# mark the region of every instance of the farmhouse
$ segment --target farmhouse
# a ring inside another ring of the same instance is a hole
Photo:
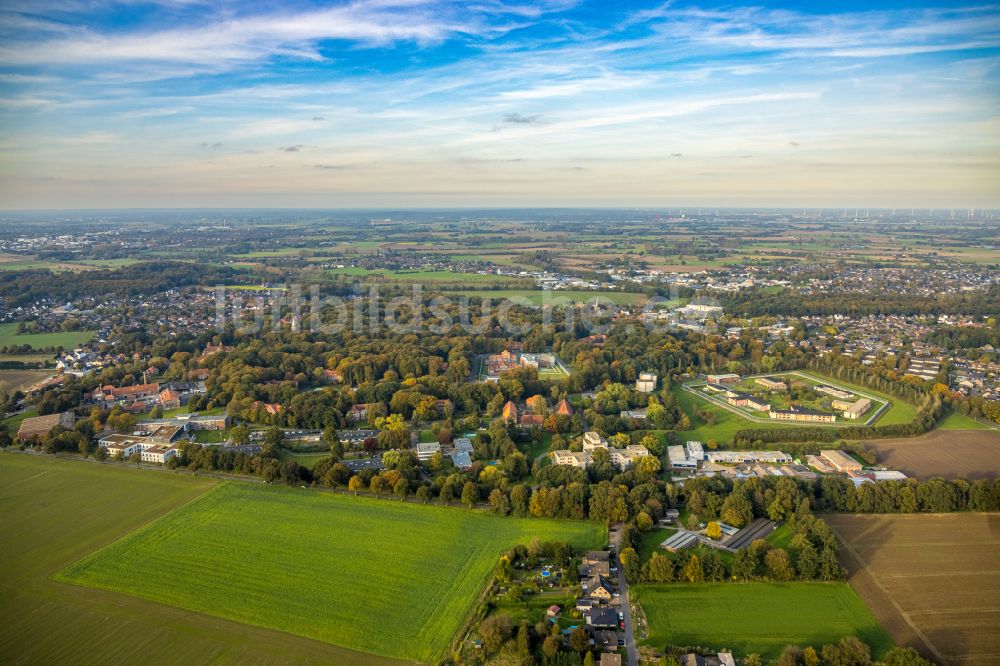
[[[821,393],[837,398],[844,399],[849,399],[854,397],[854,394],[848,391],[840,389],[827,385],[820,385],[815,387],[814,391]]]
[[[729,385],[738,383],[741,379],[740,375],[732,373],[725,374],[711,374],[706,377],[708,384],[716,384]]]
[[[860,472],[862,468],[861,464],[841,450],[820,450],[820,457],[835,470],[842,473],[849,472]]]
[[[771,409],[769,413],[770,418],[778,420],[789,421],[831,423],[836,421],[836,415],[806,409],[799,407],[795,407],[786,410],[778,409]]]
[[[84,396],[86,401],[104,405],[116,403],[128,403],[138,401],[149,403],[159,400],[160,387],[157,383],[117,387],[117,388],[110,385],[100,386]]]
[[[45,436],[54,427],[58,425],[68,429],[73,427],[75,422],[75,415],[70,411],[65,412],[35,417],[30,417],[23,420],[19,428],[17,435],[17,439],[23,442],[31,441]]]
[[[756,384],[770,390],[779,391],[787,391],[787,385],[782,381],[764,377],[759,377],[754,379]]]
[[[641,372],[636,382],[636,390],[643,393],[650,393],[656,390],[658,378],[657,373],[647,372]]]

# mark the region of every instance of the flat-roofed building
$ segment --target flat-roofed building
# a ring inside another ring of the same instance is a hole
[[[820,450],[820,457],[835,470],[842,473],[851,472],[851,471],[858,472],[862,471],[862,465],[853,458],[841,450]]]
[[[441,445],[437,442],[418,443],[416,452],[418,460],[422,461],[427,461],[436,453],[441,453]]]
[[[657,373],[647,372],[641,372],[636,382],[636,390],[643,393],[650,393],[656,390],[658,379]]]
[[[641,459],[649,455],[649,451],[645,446],[639,445],[629,445],[623,449],[609,448],[611,462],[620,469],[624,470],[633,465]]]
[[[849,399],[854,397],[854,393],[827,385],[819,385],[814,388],[815,391],[821,393],[834,397],[844,399]]]
[[[679,471],[693,471],[697,470],[699,462],[698,460],[688,457],[684,447],[679,445],[668,446],[668,460],[672,469]]]
[[[575,452],[568,450],[557,450],[550,454],[553,464],[558,465],[567,465],[581,469],[585,469],[592,461],[590,454],[586,452]]]
[[[608,444],[606,440],[601,437],[596,431],[587,431],[583,437],[583,450],[588,452],[598,448],[608,448]]]
[[[710,462],[722,464],[749,464],[756,463],[787,464],[794,461],[790,455],[780,451],[715,451],[707,453],[707,457]]]
[[[860,418],[869,411],[872,403],[868,398],[860,398],[844,410],[843,417],[850,419],[856,419]]]
[[[709,374],[706,378],[708,384],[733,384],[738,383],[741,379],[740,375],[732,373],[727,373],[725,374]]]
[[[705,461],[705,450],[701,441],[686,441],[685,448],[687,457],[700,461]]]
[[[782,381],[776,380],[766,377],[758,377],[754,379],[755,385],[761,386],[770,390],[781,391],[787,390],[787,385]]]
[[[165,464],[171,458],[177,454],[177,449],[172,446],[164,446],[156,445],[144,449],[141,453],[141,461],[146,462]]]
[[[836,415],[799,408],[795,408],[786,410],[776,409],[770,409],[769,414],[770,418],[783,421],[815,422],[824,423],[832,423],[836,421]]]

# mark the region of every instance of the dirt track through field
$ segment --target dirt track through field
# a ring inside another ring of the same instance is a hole
[[[972,480],[983,478],[995,478],[1000,476],[1000,433],[985,430],[953,431],[937,430],[919,437],[866,441],[865,445],[875,450],[880,464],[920,479],[926,479],[938,476],[948,479],[961,478]]]
[[[963,514],[883,515],[837,515],[826,517],[842,542],[842,562],[850,571],[849,581],[896,643],[917,649],[925,656],[947,666],[1000,663],[1000,514]]]

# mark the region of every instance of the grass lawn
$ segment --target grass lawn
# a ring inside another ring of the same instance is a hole
[[[325,452],[307,453],[293,452],[285,450],[280,451],[280,460],[283,462],[296,462],[300,467],[304,467],[311,469],[320,461],[329,457],[331,452],[327,451]]]
[[[704,442],[714,438],[720,443],[731,442],[737,431],[749,428],[784,428],[797,426],[780,423],[755,423],[714,404],[701,399],[687,391],[678,388],[673,391],[682,409],[689,417],[693,426],[691,430],[676,432],[682,441],[695,440]],[[706,411],[714,414],[716,419],[713,425],[695,415],[698,410]]]
[[[598,297],[603,304],[609,302],[619,305],[628,305],[644,303],[648,299],[645,294],[635,293],[600,291],[581,291],[566,290],[552,291],[524,289],[498,289],[490,290],[448,292],[450,294],[462,295],[470,297],[490,298],[496,301],[507,299],[520,299],[529,304],[539,306],[544,304],[565,305],[576,303],[593,303],[594,299]]]
[[[51,333],[27,334],[17,334],[17,324],[13,323],[0,324],[0,347],[29,345],[34,349],[42,349],[50,347],[62,347],[66,349],[71,349],[94,338],[95,331],[82,331]]]
[[[666,527],[664,528],[655,528],[642,535],[641,542],[638,554],[642,562],[647,561],[655,551],[665,555],[667,551],[659,549],[659,545],[678,530],[672,527]]]
[[[25,419],[39,415],[36,408],[31,408],[19,414],[0,420],[0,424],[2,424],[12,436],[17,433],[21,424]]]
[[[937,429],[942,430],[981,430],[1000,429],[1000,425],[994,428],[969,417],[955,412],[951,412],[937,424]]]
[[[776,658],[787,644],[811,645],[819,649],[823,644],[834,643],[844,636],[855,635],[872,647],[873,658],[878,658],[893,645],[891,640],[862,601],[846,583],[743,583],[641,585],[632,588],[644,611],[649,625],[649,637],[641,642],[661,649],[667,645],[698,645],[714,649],[729,648],[739,657],[756,651],[766,658]]]
[[[222,430],[195,430],[194,433],[196,442],[201,443],[207,443],[216,444],[225,442],[228,437],[228,431]]]
[[[367,269],[360,267],[347,267],[336,269],[329,269],[327,274],[366,277],[372,276],[381,277],[388,281],[411,282],[426,282],[433,283],[437,282],[454,283],[508,283],[519,278],[492,274],[467,273],[439,270],[399,270]]]
[[[606,529],[594,523],[500,518],[468,510],[304,491],[290,488],[230,482],[59,572],[58,580],[128,594],[257,626],[267,627],[353,649],[396,658],[435,661],[443,657],[452,638],[487,581],[501,551],[513,545],[534,539],[571,541],[577,548],[594,547],[606,541]]]

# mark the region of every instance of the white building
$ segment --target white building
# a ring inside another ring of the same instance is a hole
[[[636,382],[636,390],[643,393],[650,393],[656,390],[658,379],[657,373],[647,372],[641,372]]]
[[[428,460],[436,453],[440,453],[441,449],[441,445],[437,442],[430,442],[428,443],[419,443],[417,446],[417,459],[423,462]]]
[[[792,457],[784,452],[776,451],[716,451],[707,453],[707,459],[711,462],[721,464],[749,464],[756,463],[787,464],[793,462]]]
[[[613,448],[609,449],[611,461],[618,468],[623,471],[637,462],[642,458],[647,457],[649,453],[645,446],[639,445],[630,445],[623,449],[619,449]]]
[[[687,457],[699,461],[705,461],[705,452],[702,443],[699,441],[687,441],[685,446]]]
[[[683,446],[679,445],[668,446],[668,460],[672,469],[680,471],[695,471],[698,467],[698,460],[688,456]]]

